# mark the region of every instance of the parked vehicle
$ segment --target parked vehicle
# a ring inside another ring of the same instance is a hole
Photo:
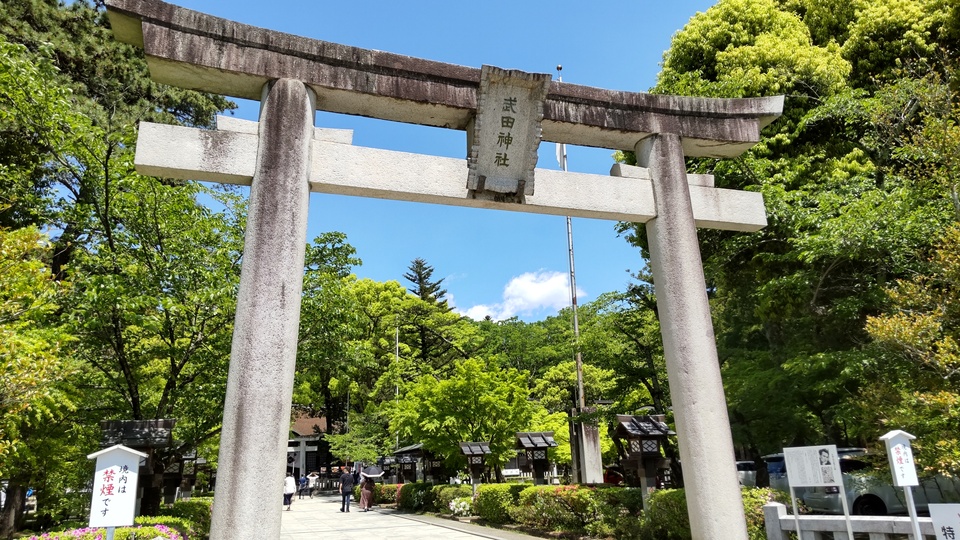
[[[854,458],[841,458],[840,463],[844,488],[850,513],[854,515],[872,515],[907,514],[908,510],[904,491],[902,487],[894,487],[889,470],[876,470],[867,462]],[[920,485],[912,488],[913,498],[918,512],[927,512],[929,503],[960,502],[960,479],[937,476],[920,480]],[[843,508],[838,487],[816,487],[807,491],[802,500],[811,511],[832,514],[843,514]]]
[[[736,464],[740,486],[755,487],[756,485],[756,476],[757,474],[755,461],[736,461]]]

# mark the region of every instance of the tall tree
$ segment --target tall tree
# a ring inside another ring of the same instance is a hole
[[[466,460],[459,450],[459,442],[488,442],[491,450],[487,465],[499,469],[514,453],[515,433],[529,427],[534,406],[528,401],[529,393],[527,375],[514,369],[493,369],[479,359],[469,359],[457,363],[450,378],[438,378],[432,375],[424,375],[413,384],[391,412],[391,429],[403,438],[422,442],[425,448],[445,458],[445,464],[458,471],[466,466]]]
[[[697,16],[673,38],[655,92],[724,97],[787,94],[783,116],[764,130],[761,142],[736,160],[690,160],[692,171],[714,173],[718,186],[759,191],[764,195],[769,224],[766,230],[750,235],[701,230],[700,237],[735,437],[755,454],[778,450],[784,445],[815,443],[862,444],[877,440],[876,417],[860,405],[867,362],[865,320],[887,308],[884,290],[890,281],[916,273],[942,225],[953,219],[948,191],[924,188],[911,171],[916,155],[908,155],[912,127],[933,111],[920,99],[928,72],[942,72],[945,58],[956,57],[956,44],[944,39],[957,12],[941,1],[862,0],[849,5],[802,0],[764,1],[724,0]],[[643,226],[623,225],[638,246],[645,246]]]
[[[954,225],[946,231],[930,261],[929,271],[898,282],[888,290],[893,304],[889,313],[869,318],[867,328],[878,346],[870,366],[873,378],[865,384],[870,387],[871,405],[876,408],[878,422],[891,429],[907,428],[918,438],[915,442],[917,460],[922,470],[940,472],[950,476],[960,469],[960,438],[956,431],[960,401],[960,265],[960,227]]]
[[[173,185],[127,172],[118,182],[125,188],[118,192],[107,191],[111,199],[110,213],[86,234],[89,240],[72,254],[71,272],[84,278],[75,288],[69,312],[72,328],[79,338],[78,357],[89,367],[84,378],[86,392],[94,400],[90,411],[92,418],[141,420],[176,418],[175,446],[154,452],[154,472],[159,478],[163,468],[219,434],[232,331],[242,245],[241,224],[237,215],[212,213],[196,201],[203,189],[195,184]],[[153,499],[144,499],[145,512],[152,511],[148,503],[159,504],[159,489]],[[143,478],[147,487],[154,478]]]
[[[37,219],[52,219],[59,233],[54,239],[55,247],[52,265],[55,275],[62,276],[75,248],[83,243],[86,225],[92,210],[104,215],[109,204],[104,191],[111,178],[112,166],[124,160],[132,146],[132,132],[140,120],[211,127],[215,113],[235,106],[224,98],[157,84],[149,79],[142,51],[114,40],[104,11],[83,0],[64,5],[57,0],[28,0],[4,3],[0,13],[0,33],[10,41],[25,45],[32,54],[48,50],[62,75],[61,83],[71,90],[73,110],[88,119],[97,134],[87,133],[83,144],[67,145],[50,144],[51,136],[41,136],[51,126],[68,137],[82,135],[53,117],[44,122],[20,122],[10,134],[12,141],[30,141],[26,146],[8,145],[36,157],[26,161],[32,164],[26,174],[31,184],[26,187],[40,205],[32,209],[12,209],[21,220],[28,214]],[[45,100],[43,91],[31,94]]]
[[[0,229],[0,477],[7,479],[5,505],[0,513],[0,537],[9,537],[22,523],[26,488],[33,481],[42,482],[42,477],[34,472],[36,467],[45,463],[45,458],[62,451],[73,433],[64,425],[77,406],[78,397],[68,383],[78,369],[70,352],[73,339],[70,333],[58,323],[55,315],[60,306],[66,285],[53,280],[47,266],[50,245],[33,226],[13,231]]]
[[[349,381],[355,381],[361,371],[359,353],[361,348],[362,320],[354,290],[356,279],[351,273],[353,267],[362,263],[355,255],[355,249],[347,242],[344,233],[328,232],[317,237],[307,246],[297,356],[297,366],[293,401],[295,414],[326,418],[326,435],[339,433],[347,422]],[[362,382],[367,387],[372,386],[369,375],[359,375],[367,380]]]
[[[408,272],[404,274],[404,278],[411,282],[414,285],[408,290],[421,299],[428,302],[446,304],[445,297],[448,292],[440,287],[444,279],[432,280],[434,268],[426,263],[425,259],[417,258],[413,260],[408,268]]]
[[[404,333],[410,332],[415,349],[414,353],[422,364],[442,368],[448,366],[453,359],[464,358],[453,346],[448,334],[449,327],[457,325],[459,318],[453,314],[445,298],[447,291],[441,288],[443,279],[432,280],[434,269],[421,258],[415,258],[404,276],[413,285],[408,290],[421,301],[410,303],[405,313],[406,324],[400,331]]]
[[[234,287],[239,256],[238,234],[242,223],[236,215],[215,215],[197,202],[202,190],[198,185],[137,177],[132,167],[136,122],[143,120],[210,126],[215,112],[231,106],[225,99],[156,85],[149,80],[141,52],[113,40],[104,12],[83,0],[64,5],[54,0],[5,2],[0,10],[0,35],[15,43],[37,69],[2,73],[0,85],[21,73],[40,75],[40,84],[27,77],[15,80],[16,86],[0,92],[5,100],[0,125],[4,132],[0,161],[15,180],[15,190],[21,194],[0,217],[7,224],[35,223],[53,234],[52,272],[60,280],[72,273],[76,286],[59,313],[79,337],[78,356],[85,364],[80,380],[84,385],[77,423],[95,426],[100,419],[176,417],[179,421],[174,437],[183,443],[161,459],[171,459],[216,434],[225,378]],[[148,492],[154,495],[144,509],[156,508],[160,486],[148,481]],[[40,446],[46,443],[40,436],[30,443]],[[92,448],[74,448],[82,456]],[[228,212],[238,207],[227,201]]]

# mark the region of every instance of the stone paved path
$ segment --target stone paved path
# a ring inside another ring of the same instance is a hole
[[[378,539],[401,540],[473,540],[480,539],[505,540],[529,540],[535,537],[518,533],[459,522],[431,516],[413,515],[375,506],[370,512],[361,512],[355,501],[349,513],[339,513],[340,497],[335,495],[320,495],[313,498],[294,499],[291,511],[283,511],[282,519],[281,540],[333,539],[346,540],[365,540]]]

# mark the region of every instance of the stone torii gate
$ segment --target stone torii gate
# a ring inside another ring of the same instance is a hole
[[[760,194],[715,188],[710,175],[686,175],[684,156],[735,157],[757,142],[762,128],[781,114],[783,97],[723,100],[630,93],[552,82],[550,76],[492,68],[476,69],[319,41],[245,25],[152,0],[106,0],[115,37],[144,49],[153,80],[181,87],[262,101],[259,123],[221,118],[213,131],[142,123],[135,162],[143,174],[251,185],[250,202],[225,406],[211,539],[279,538],[283,468],[295,364],[309,191],[646,223],[693,538],[699,539],[747,539],[747,534],[697,237],[696,227],[753,232],[767,225]],[[350,132],[314,129],[314,113],[315,109],[467,131],[466,161],[352,146]],[[533,169],[540,140],[635,151],[640,167],[616,165],[608,176]]]

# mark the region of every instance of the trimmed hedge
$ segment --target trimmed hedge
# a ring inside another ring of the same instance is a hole
[[[134,519],[135,527],[120,527],[115,530],[115,540],[151,540],[158,538],[177,540],[203,540],[209,537],[212,503],[212,498],[195,498],[190,500],[176,501],[172,507],[161,509],[162,515],[154,516],[139,516]],[[28,540],[94,540],[105,537],[105,529],[81,527],[30,537]]]
[[[513,519],[523,525],[549,531],[558,530],[585,532],[588,525],[600,519],[599,505],[594,496],[595,489],[575,485],[547,486],[533,486],[523,490],[520,494],[517,506],[508,511]]]
[[[418,512],[435,508],[435,501],[434,494],[432,490],[433,485],[422,482],[402,484],[398,493],[397,500],[398,508],[409,511]]]
[[[765,521],[763,507],[770,502],[777,502],[785,504],[789,509],[791,508],[790,495],[783,491],[770,488],[743,488],[742,493],[749,538],[751,540],[766,540]]]
[[[592,536],[602,538],[628,539],[632,540],[640,538],[643,515],[643,504],[642,489],[628,489],[617,487],[602,487],[595,490],[594,496],[598,504],[599,517],[597,521],[587,524],[586,530]]]
[[[542,531],[561,531],[589,535],[593,537],[632,540],[687,540],[691,538],[684,490],[655,490],[643,508],[642,490],[636,488],[563,486],[532,486],[528,484],[483,484],[478,487],[473,503],[473,512],[485,521],[496,525],[511,522]],[[434,510],[449,512],[449,503],[458,497],[470,494],[471,486],[432,486],[420,482],[398,486],[381,486],[386,492],[398,492],[398,508],[414,512]],[[742,492],[749,540],[765,540],[763,506],[772,501],[789,504],[789,496],[782,492],[765,488],[744,488]]]
[[[374,491],[374,504],[391,504],[397,502],[401,485],[399,484],[376,484],[376,487]]]
[[[392,504],[397,502],[400,489],[403,486],[399,484],[384,484],[374,483],[373,495],[371,503],[373,505]],[[353,501],[359,501],[361,496],[361,484],[356,484],[353,489]]]
[[[132,527],[121,527],[115,529],[114,540],[154,540],[158,538],[173,540],[193,540],[174,528],[163,524],[154,525],[140,525]],[[57,532],[51,532],[36,536],[31,536],[26,540],[95,540],[105,538],[107,529],[101,528],[83,528]],[[174,520],[186,523],[178,518],[165,517],[164,520]],[[157,517],[150,517],[145,519],[157,520]]]
[[[213,498],[200,497],[196,497],[188,500],[178,500],[169,508],[165,508],[161,509],[161,516],[171,516],[175,518],[180,518],[189,523],[189,529],[188,534],[190,539],[194,539],[201,540],[209,537],[212,518],[212,510]]]
[[[660,490],[653,493],[648,502],[649,508],[644,512],[642,540],[691,540],[691,535],[684,489]],[[789,495],[781,491],[768,488],[743,488],[742,493],[749,540],[765,540],[765,525],[762,507],[769,502],[779,502],[789,505]]]
[[[450,506],[451,502],[455,499],[473,496],[472,486],[468,485],[445,485],[441,484],[432,487],[435,510],[441,513],[448,514],[452,513]]]

